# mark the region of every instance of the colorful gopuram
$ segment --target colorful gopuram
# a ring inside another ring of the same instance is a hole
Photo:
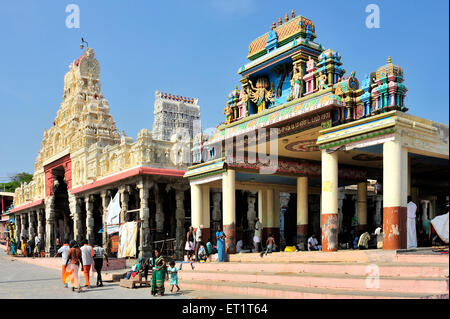
[[[92,48],[87,48],[81,56],[73,62],[64,78],[64,89],[63,98],[52,127],[44,131],[41,148],[36,159],[33,180],[18,187],[14,195],[14,207],[11,212],[15,214],[17,241],[23,236],[31,238],[37,233],[44,243],[46,253],[53,256],[57,238],[61,243],[66,239],[88,239],[91,244],[98,243],[111,251],[112,247],[106,231],[98,232],[104,228],[107,207],[112,197],[119,191],[121,208],[119,223],[134,221],[139,222],[139,236],[137,240],[138,256],[148,256],[151,252],[151,243],[161,238],[175,238],[179,244],[185,236],[185,206],[189,208],[189,185],[183,178],[190,155],[192,143],[190,138],[185,139],[184,135],[192,136],[194,123],[199,117],[200,110],[197,99],[181,97],[157,91],[155,95],[155,117],[153,133],[146,129],[140,130],[136,140],[119,131],[110,112],[109,103],[101,91],[100,66]],[[182,253],[182,246],[177,252]]]
[[[185,175],[191,186],[192,223],[195,228],[202,224],[207,229],[216,229],[221,223],[226,234],[226,251],[234,253],[237,238],[252,241],[254,218],[258,216],[263,225],[263,243],[269,233],[273,233],[277,241],[306,249],[306,240],[312,233],[321,234],[322,251],[336,251],[342,238],[353,228],[358,231],[373,230],[381,225],[383,229],[383,249],[406,248],[406,198],[410,194],[416,203],[432,200],[434,209],[424,208],[423,219],[431,219],[448,199],[448,169],[449,149],[448,126],[408,114],[408,107],[405,103],[404,69],[392,62],[391,57],[360,82],[355,71],[347,73],[343,66],[343,59],[337,50],[327,49],[316,41],[315,24],[310,20],[293,12],[272,25],[271,29],[250,43],[247,57],[249,62],[239,68],[241,87],[237,87],[229,94],[224,111],[226,118],[211,135],[202,134],[196,138],[192,151],[196,165],[192,166]],[[387,59],[381,56],[380,65]]]

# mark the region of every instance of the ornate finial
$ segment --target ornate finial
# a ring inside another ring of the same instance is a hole
[[[167,96],[167,93],[164,93],[164,97],[166,100]]]
[[[291,17],[292,19],[295,18],[295,13],[293,9],[291,12]]]
[[[391,58],[391,56],[389,56],[387,62],[389,64],[391,64],[392,63]]]
[[[289,21],[289,17],[287,12],[284,18],[284,21],[287,22]]]
[[[81,50],[85,49],[84,48],[83,42],[84,43],[86,43],[86,47],[88,48],[88,42],[84,40],[83,36],[82,39],[81,37],[82,43],[80,45]]]
[[[281,16],[278,21],[278,26],[281,26],[282,25],[282,21]]]
[[[183,102],[186,103],[187,101],[186,97],[184,97]]]
[[[276,27],[276,22],[273,22],[272,27],[272,29],[273,31]]]
[[[168,96],[169,99],[171,99],[171,93],[169,93]]]

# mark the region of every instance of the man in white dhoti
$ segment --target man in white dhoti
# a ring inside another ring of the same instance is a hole
[[[408,196],[407,213],[407,248],[416,248],[417,246],[416,222],[416,213],[417,207],[415,203],[412,200],[411,196]]]

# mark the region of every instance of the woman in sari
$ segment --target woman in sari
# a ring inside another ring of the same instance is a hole
[[[151,287],[151,292],[154,297],[158,294],[163,295],[165,290],[164,286],[164,282],[166,277],[166,266],[164,258],[160,254],[158,250],[154,250],[155,260],[155,268],[153,269]]]
[[[219,226],[218,230],[216,233],[217,243],[218,257],[218,261],[221,262],[225,261],[225,237],[226,237],[220,226]]]
[[[15,256],[16,254],[16,241],[14,237],[12,237],[11,240],[11,255]]]

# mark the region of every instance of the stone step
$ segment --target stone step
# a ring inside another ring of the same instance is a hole
[[[445,264],[449,265],[449,258],[448,254],[433,255],[423,254],[397,254],[395,257],[395,262],[410,263],[424,263]]]
[[[434,278],[403,278],[381,277],[372,280],[369,276],[357,276],[322,273],[295,274],[293,273],[274,273],[266,272],[262,273],[250,272],[228,272],[204,271],[200,272],[192,271],[180,271],[179,276],[180,280],[225,282],[229,283],[232,282],[245,284],[250,283],[260,283],[270,285],[279,285],[292,286],[306,288],[318,288],[334,290],[336,289],[345,290],[364,290],[389,292],[408,293],[414,292],[417,293],[434,295],[439,294],[448,294],[448,279]]]
[[[377,266],[379,271],[379,275],[385,277],[421,277],[444,278],[449,276],[449,266],[444,264],[430,264],[394,263],[379,263],[375,264],[363,263],[262,263],[232,263],[234,262],[222,263],[208,262],[206,263],[195,263],[194,271],[189,264],[183,264],[182,268],[183,272],[196,271],[215,271],[219,272],[226,271],[247,271],[250,269],[256,272],[276,272],[299,273],[320,273],[337,274],[360,275],[367,275],[373,272],[375,266]]]
[[[183,289],[202,290],[213,292],[220,292],[226,294],[236,294],[248,296],[264,298],[303,299],[409,299],[430,298],[449,299],[449,294],[433,294],[411,293],[385,292],[366,290],[356,291],[323,289],[319,288],[308,288],[282,285],[278,284],[252,283],[225,282],[201,280],[186,280],[179,283]]]

